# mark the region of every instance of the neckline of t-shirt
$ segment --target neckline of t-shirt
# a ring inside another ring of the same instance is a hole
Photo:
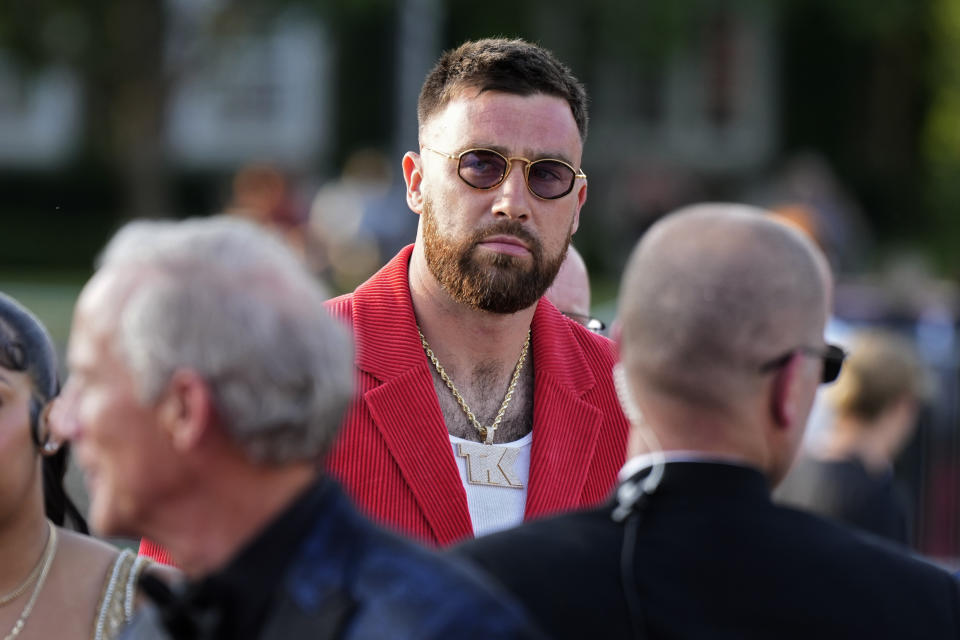
[[[531,443],[533,434],[531,429],[531,431],[521,438],[511,442],[497,443],[491,446],[497,446],[513,448],[517,448],[525,446]],[[479,444],[475,441],[465,439],[449,434],[450,441],[454,444],[464,443]]]

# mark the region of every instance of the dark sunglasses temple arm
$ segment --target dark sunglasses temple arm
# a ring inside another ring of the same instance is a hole
[[[761,365],[760,372],[765,373],[778,369],[786,365],[793,356],[799,352],[820,358],[823,363],[822,383],[832,383],[839,375],[846,353],[842,348],[836,345],[828,344],[825,349],[815,349],[811,347],[799,347]]]

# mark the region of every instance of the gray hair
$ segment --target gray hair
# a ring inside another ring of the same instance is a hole
[[[352,341],[324,307],[326,292],[301,263],[279,240],[246,221],[221,216],[181,221],[135,221],[122,228],[103,251],[99,268],[131,278],[115,329],[115,346],[132,373],[142,403],[157,401],[176,369],[191,369],[203,377],[212,390],[216,407],[230,435],[254,461],[280,463],[321,457],[332,443],[353,390]]]
[[[798,231],[766,217],[762,210],[736,205],[706,203],[673,213],[654,225],[642,239],[628,263],[621,288],[622,358],[633,380],[689,403],[716,408],[733,407],[759,385],[761,363],[821,337],[828,306],[828,269],[820,251]]]

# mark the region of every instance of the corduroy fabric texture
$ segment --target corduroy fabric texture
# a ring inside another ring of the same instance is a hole
[[[465,493],[450,449],[447,429],[437,400],[428,361],[421,347],[409,292],[408,263],[413,248],[411,244],[353,293],[331,300],[330,309],[353,330],[356,344],[357,396],[344,421],[342,431],[328,459],[328,467],[363,511],[386,526],[430,544],[445,546],[473,535]],[[564,317],[552,304],[542,298],[533,317],[531,350],[534,364],[534,434],[525,520],[597,504],[607,497],[625,457],[627,426],[615,393],[611,373],[616,351],[612,343]]]
[[[157,562],[168,565],[176,566],[176,564],[167,550],[158,544],[144,537],[140,542],[139,551],[139,555],[148,557]]]

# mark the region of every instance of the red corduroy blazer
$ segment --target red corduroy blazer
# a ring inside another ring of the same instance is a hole
[[[474,535],[467,502],[432,379],[431,369],[420,342],[408,286],[408,267],[412,244],[352,293],[330,300],[329,307],[354,331],[356,350],[357,396],[344,421],[340,435],[328,459],[328,466],[363,512],[388,527],[428,543],[445,546]],[[547,299],[541,299],[533,318],[531,344],[535,369],[534,384],[533,438],[525,519],[598,504],[609,495],[625,457],[628,425],[616,397],[611,372],[616,357],[613,343],[566,318]]]
[[[356,349],[357,397],[349,409],[326,465],[363,512],[387,527],[432,545],[447,545],[474,536],[467,502],[426,358],[419,339],[408,284],[408,265],[413,246],[408,246],[353,293],[330,300],[330,311],[353,330]],[[616,357],[613,343],[566,318],[547,299],[541,299],[533,318],[531,344],[535,369],[534,388],[533,437],[525,519],[596,505],[609,495],[625,458],[628,426],[616,396],[611,373]],[[139,553],[170,564],[171,559],[164,549],[144,538]]]

